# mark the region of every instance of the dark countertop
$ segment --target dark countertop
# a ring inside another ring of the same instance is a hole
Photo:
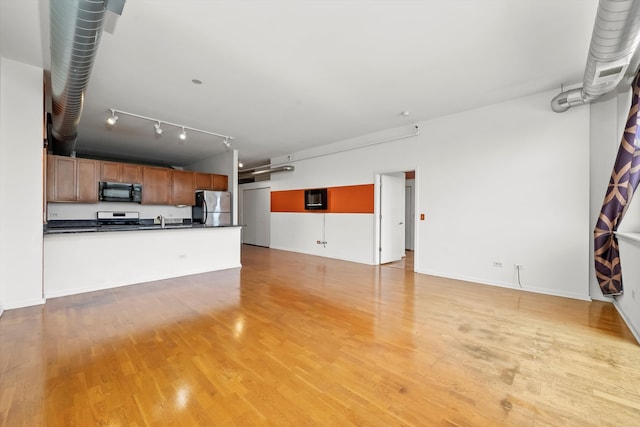
[[[225,226],[213,227],[198,223],[168,224],[163,228],[158,224],[153,224],[153,220],[150,222],[141,221],[141,224],[121,225],[107,225],[99,226],[95,220],[59,220],[57,221],[51,221],[47,224],[43,224],[43,234],[50,234],[79,233],[134,231],[161,230],[192,229],[210,229],[236,227],[239,226]]]

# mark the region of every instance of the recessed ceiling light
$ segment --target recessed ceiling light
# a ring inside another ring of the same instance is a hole
[[[403,111],[402,110],[401,115],[405,116],[409,116],[410,114],[410,112],[408,111]]]
[[[202,80],[196,79],[195,78],[191,80],[193,84],[200,85],[204,82],[200,81]]]

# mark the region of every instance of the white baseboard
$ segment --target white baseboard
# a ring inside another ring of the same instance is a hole
[[[418,273],[457,280],[459,280],[477,284],[493,286],[521,291],[529,292],[548,295],[587,301],[592,301],[591,297],[587,294],[580,294],[568,292],[557,291],[544,288],[530,287],[519,287],[510,283],[494,282],[488,282],[475,278],[442,274],[437,272],[423,271],[417,271]]]
[[[4,309],[1,305],[0,307],[0,317],[1,317],[4,311]]]
[[[42,298],[38,299],[26,300],[19,301],[4,305],[2,308],[3,310],[7,310],[27,307],[45,304],[46,303],[46,299]]]
[[[632,333],[638,344],[640,345],[640,332],[636,327],[631,320],[624,312],[621,308],[616,300],[614,298],[613,304],[624,321]]]

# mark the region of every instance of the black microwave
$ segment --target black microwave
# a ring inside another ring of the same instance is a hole
[[[109,202],[128,202],[141,203],[142,197],[142,184],[107,182],[99,182],[99,200]]]
[[[305,210],[327,210],[328,205],[327,188],[323,188],[321,189],[311,189],[305,190]]]

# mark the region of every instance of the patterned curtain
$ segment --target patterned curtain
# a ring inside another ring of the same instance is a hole
[[[603,295],[621,295],[623,290],[618,242],[615,233],[625,213],[640,179],[640,144],[638,132],[638,110],[640,95],[640,71],[632,84],[633,92],[631,106],[625,128],[601,211],[594,232],[594,246],[596,275]]]

